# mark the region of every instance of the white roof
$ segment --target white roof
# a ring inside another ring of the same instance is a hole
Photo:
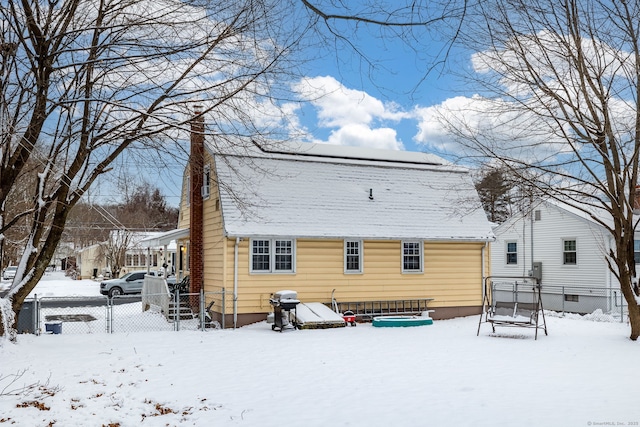
[[[300,144],[303,150],[295,154],[283,150],[267,153],[247,153],[240,155],[216,155],[216,168],[220,185],[220,199],[226,236],[338,238],[454,240],[488,240],[494,237],[470,177],[466,170],[452,165],[436,156],[418,153],[324,146],[317,144]]]
[[[155,233],[139,241],[138,244],[141,247],[145,248],[150,247],[150,248],[163,246],[166,245],[175,249],[176,246],[175,241],[177,239],[185,238],[189,236],[189,228],[185,228],[181,229],[176,229],[164,232],[159,233]]]

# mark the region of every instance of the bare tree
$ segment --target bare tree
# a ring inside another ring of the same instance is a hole
[[[97,0],[93,1],[67,0],[45,2],[7,0],[0,5],[0,82],[0,238],[20,221],[28,223],[27,237],[19,258],[17,274],[6,297],[0,300],[0,335],[13,334],[15,322],[23,301],[36,284],[49,264],[64,229],[69,213],[99,176],[107,172],[124,150],[163,149],[172,141],[184,139],[195,103],[199,104],[212,127],[212,136],[217,144],[236,144],[249,137],[260,139],[282,122],[269,127],[268,118],[277,116],[277,99],[285,97],[286,81],[292,74],[293,63],[287,59],[299,42],[308,19],[297,19],[289,3],[275,0],[199,1]],[[9,196],[27,173],[35,183],[30,189],[26,209],[13,213],[8,208]]]
[[[125,189],[123,203],[115,207],[116,211],[114,215],[119,221],[129,229],[148,231],[166,231],[175,228],[177,224],[179,212],[178,208],[172,208],[168,207],[165,199],[158,188],[153,186],[147,182],[143,182],[131,190]]]
[[[471,58],[473,66],[472,82],[481,85],[482,92],[461,107],[440,109],[440,119],[465,147],[465,155],[500,165],[542,195],[565,202],[587,214],[611,233],[615,246],[607,255],[610,270],[617,278],[629,307],[632,341],[640,337],[640,308],[634,256],[634,234],[637,224],[634,214],[634,201],[638,193],[638,178],[640,139],[640,1],[522,0],[491,0],[476,4],[460,39],[475,53]]]
[[[457,37],[465,24],[467,15],[474,2],[466,0],[366,0],[359,1],[327,0],[299,0],[319,20],[318,24],[313,27],[317,36],[332,48],[338,71],[343,67],[356,68],[363,77],[373,82],[381,91],[390,89],[383,80],[388,77],[388,73],[379,73],[383,70],[393,73],[399,71],[388,64],[390,58],[383,58],[385,50],[397,53],[397,42],[401,41],[417,67],[423,70],[423,78],[412,83],[415,90],[430,73],[443,71],[452,50],[455,50]],[[393,47],[389,48],[388,43],[393,43]],[[377,43],[371,44],[372,38]]]
[[[118,277],[120,272],[126,261],[126,253],[132,244],[133,236],[132,232],[124,229],[119,230],[114,230],[111,232],[108,240],[100,244],[100,255],[104,256],[112,277]]]

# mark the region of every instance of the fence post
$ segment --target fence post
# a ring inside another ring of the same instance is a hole
[[[222,293],[221,300],[222,298],[221,317],[221,325],[222,329],[225,329],[226,308],[226,292],[224,286],[222,289]]]
[[[624,297],[621,291],[620,294],[621,300],[620,307],[621,313],[620,320],[621,318],[621,323],[624,323]]]
[[[113,323],[112,319],[113,315],[113,299],[108,297],[107,296],[106,313],[106,332],[109,333],[113,333]]]
[[[34,331],[34,335],[39,336],[41,332],[40,327],[40,307],[37,294],[34,294],[33,319]]]
[[[174,319],[174,330],[176,331],[180,331],[180,316],[181,304],[180,291],[179,286],[177,289],[176,287],[175,298]]]
[[[561,296],[562,300],[562,315],[564,318],[565,314],[565,303],[566,299],[565,294],[565,288],[566,287],[562,286],[562,292]]]
[[[200,288],[200,293],[199,308],[200,306],[199,313],[200,323],[200,327],[202,331],[205,331],[205,306],[204,289]]]

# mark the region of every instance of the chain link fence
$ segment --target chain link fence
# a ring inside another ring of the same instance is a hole
[[[595,320],[613,320],[622,322],[626,321],[627,306],[621,291],[616,289],[601,287],[559,286],[550,286],[542,284],[541,289],[541,299],[545,311],[557,312],[564,316],[569,313],[592,317]],[[531,302],[533,298],[533,282],[528,280],[518,281],[500,281],[491,281],[491,290],[494,301],[519,302]]]
[[[18,320],[18,333],[84,334],[121,333],[153,331],[207,330],[225,327],[214,319],[218,317],[224,320],[225,292],[222,288],[219,292],[160,294],[147,294],[145,299],[142,295],[120,295],[109,298],[105,296],[87,297],[35,297],[25,301]],[[213,308],[219,301],[222,312],[214,313]],[[153,302],[168,300],[166,304],[157,304]]]

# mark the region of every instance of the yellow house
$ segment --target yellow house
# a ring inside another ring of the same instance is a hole
[[[436,156],[423,153],[378,150],[318,144],[296,144],[277,150],[257,149],[216,153],[204,142],[200,162],[193,156],[185,171],[178,229],[190,229],[190,235],[178,242],[178,274],[190,274],[194,289],[194,268],[202,267],[201,285],[205,293],[225,290],[224,311],[222,299],[216,295],[215,312],[226,313],[225,324],[239,326],[265,319],[271,308],[269,300],[273,293],[285,289],[295,290],[302,302],[331,302],[333,291],[338,301],[377,301],[432,298],[433,318],[438,319],[481,313],[483,277],[487,276],[490,263],[488,243],[494,237],[468,172]],[[201,245],[201,262],[193,262],[198,250],[195,246]],[[194,235],[201,236],[201,242],[194,244]],[[194,208],[202,214],[194,217]]]

